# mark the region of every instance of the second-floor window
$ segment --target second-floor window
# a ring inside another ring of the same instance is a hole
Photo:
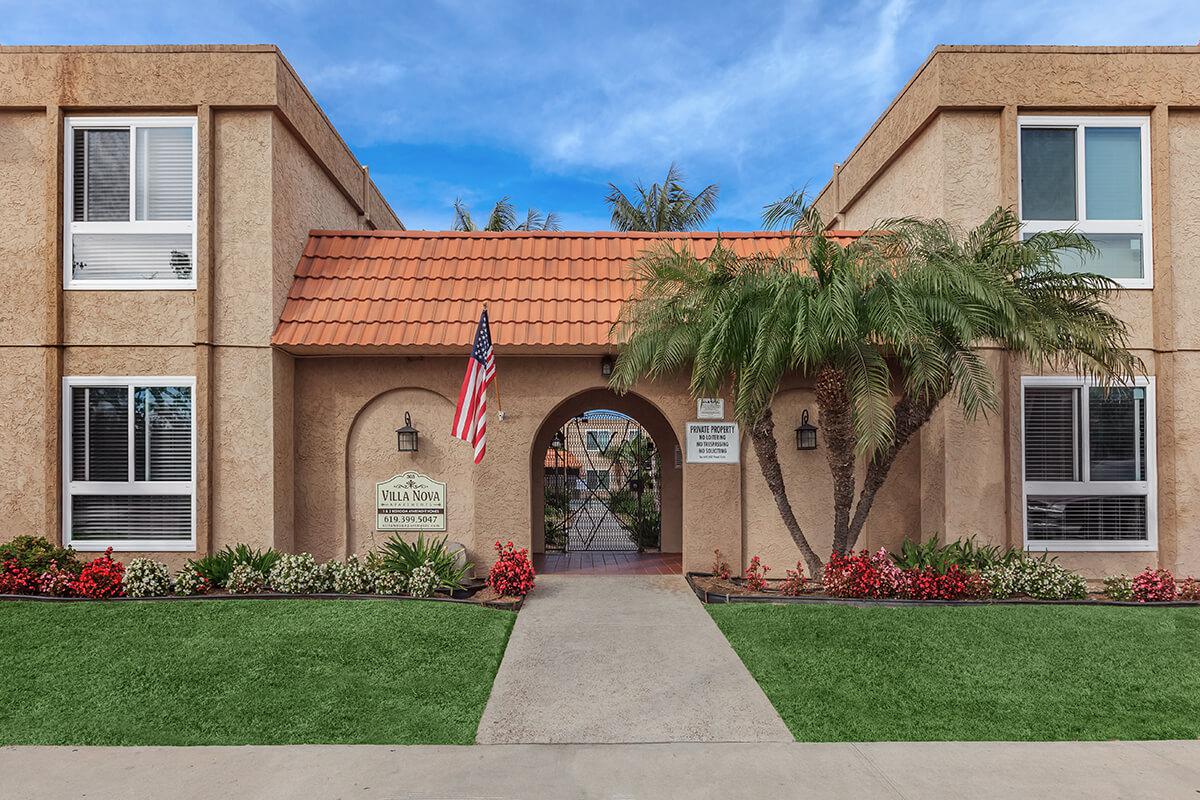
[[[1094,244],[1100,254],[1082,261],[1074,256],[1065,256],[1062,267],[1105,274],[1127,288],[1148,288],[1152,287],[1149,156],[1149,119],[1144,116],[1021,116],[1020,121],[1020,211],[1025,233],[1074,227]]]
[[[64,287],[70,289],[186,289],[195,288],[196,124],[195,117],[131,117],[125,118],[73,117],[66,120],[65,161]]]

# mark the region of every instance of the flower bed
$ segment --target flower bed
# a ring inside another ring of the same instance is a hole
[[[383,553],[371,553],[364,561],[353,555],[344,561],[331,560],[320,564],[309,554],[282,554],[272,550],[260,551],[241,545],[190,561],[174,575],[164,563],[138,557],[125,564],[114,558],[111,548],[90,562],[80,563],[74,550],[58,548],[37,537],[21,537],[0,548],[0,599],[79,602],[89,601],[239,599],[352,599],[421,600],[477,604],[516,610],[533,587],[534,573],[526,551],[495,543],[501,557],[486,582],[465,577],[470,566],[449,550],[445,539],[425,541],[421,536],[414,545],[394,538]],[[501,574],[516,578],[499,580]]]
[[[765,591],[759,594],[748,591],[740,579],[723,580],[711,573],[690,571],[684,575],[698,599],[707,604],[765,603],[770,604],[828,604],[870,606],[920,606],[1028,604],[1068,605],[1141,606],[1200,606],[1200,598],[1189,600],[1177,599],[1167,602],[1110,601],[1101,591],[1089,591],[1086,597],[1079,599],[1047,600],[1025,597],[966,599],[952,600],[891,597],[887,598],[852,598],[832,596],[824,592],[819,581],[805,580],[803,593],[796,595],[779,590],[784,580],[769,581]]]
[[[752,556],[743,578],[736,578],[718,550],[710,573],[688,572],[686,578],[699,598],[705,603],[824,603],[906,605],[930,603],[943,604],[1030,603],[1042,602],[1135,605],[1192,605],[1200,603],[1200,582],[1190,577],[1178,583],[1169,570],[1148,568],[1132,579],[1124,575],[1105,577],[1102,590],[1089,591],[1086,580],[1045,555],[1037,556],[1022,551],[976,546],[971,539],[943,545],[933,541],[919,546],[907,541],[900,553],[890,554],[884,549],[845,554],[833,553],[825,564],[820,579],[805,578],[801,562],[780,581],[765,578],[769,568],[758,555]]]

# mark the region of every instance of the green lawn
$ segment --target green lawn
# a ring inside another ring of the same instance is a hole
[[[516,615],[511,612],[458,604],[372,601],[255,600],[92,604],[0,603],[0,744],[159,745],[318,743],[471,743]]]
[[[709,611],[799,741],[960,740],[1078,740],[1195,738],[1200,735],[1200,608],[1151,608],[1014,606],[861,608],[843,606],[747,605],[709,605]]]

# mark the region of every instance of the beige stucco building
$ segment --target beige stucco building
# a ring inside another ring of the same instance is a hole
[[[758,554],[780,574],[798,558],[743,435],[718,464],[689,459],[688,425],[699,419],[684,376],[644,384],[620,398],[605,388],[610,325],[632,288],[628,264],[663,236],[607,233],[457,234],[406,231],[280,54],[271,47],[214,48],[2,48],[0,56],[0,204],[11,220],[0,240],[0,392],[8,417],[0,427],[0,537],[37,532],[82,548],[153,552],[173,562],[239,542],[334,557],[378,543],[376,483],[412,470],[446,484],[446,533],[484,562],[496,538],[544,549],[543,473],[556,430],[585,411],[607,408],[635,419],[655,443],[661,474],[662,551],[681,553],[684,569],[705,568],[717,547],[734,563]],[[893,215],[937,216],[973,226],[998,205],[1020,206],[1029,228],[1078,226],[1104,245],[1103,265],[1127,285],[1115,305],[1130,324],[1150,377],[1107,406],[1077,382],[1027,375],[1001,352],[988,356],[1006,392],[1001,415],[971,424],[945,408],[900,457],[859,544],[874,548],[934,534],[1051,551],[1091,576],[1161,564],[1183,573],[1200,572],[1200,537],[1189,501],[1200,458],[1188,447],[1200,429],[1185,411],[1200,369],[1188,326],[1200,287],[1200,49],[941,48],[935,53],[836,172],[816,202],[833,229],[856,230]],[[823,453],[796,449],[790,430],[817,405],[798,376],[774,401],[782,464],[799,520],[820,552],[829,550],[830,480]],[[488,456],[475,466],[470,447],[448,436],[469,345],[482,304],[492,316],[501,397],[489,397]],[[778,234],[726,234],[726,241],[747,252],[783,247]],[[420,433],[417,452],[400,452],[395,432],[407,415]],[[715,235],[672,236],[705,253]]]

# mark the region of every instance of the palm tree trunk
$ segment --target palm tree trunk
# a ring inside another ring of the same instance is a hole
[[[900,451],[929,419],[942,397],[921,399],[904,396],[894,405],[895,429],[893,440],[887,449],[876,454],[868,465],[862,489],[849,526],[846,547],[852,549],[861,533],[878,491],[882,486]]]
[[[772,410],[768,407],[761,418],[750,428],[751,440],[764,478],[775,499],[779,512],[790,535],[801,551],[811,577],[820,578],[823,564],[807,540],[796,518],[788,497],[778,457],[774,428]]]
[[[838,369],[824,369],[816,376],[815,391],[819,414],[819,425],[824,435],[825,450],[833,481],[834,514],[833,527],[833,551],[844,554],[852,543],[849,536],[850,526],[850,516],[855,490],[855,437],[850,401],[846,392],[844,376]]]

